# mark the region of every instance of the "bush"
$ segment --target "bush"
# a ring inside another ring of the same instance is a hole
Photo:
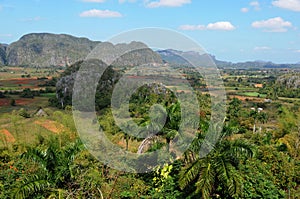
[[[20,96],[20,97],[27,98],[34,98],[34,95],[32,91],[28,88],[27,88],[25,89],[24,89]]]
[[[24,109],[23,108],[19,110],[19,115],[25,118],[30,118],[30,114]]]
[[[10,102],[11,107],[12,106],[16,106],[16,102],[15,99],[11,99]]]

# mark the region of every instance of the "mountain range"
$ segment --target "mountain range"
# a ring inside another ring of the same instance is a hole
[[[64,66],[68,66],[86,58],[92,52],[96,51],[107,52],[105,56],[114,59],[127,49],[148,49],[143,53],[133,53],[125,58],[113,61],[117,65],[131,65],[142,61],[137,61],[133,62],[132,60],[146,60],[160,63],[161,59],[166,63],[179,66],[191,65],[186,60],[186,58],[200,64],[206,63],[208,59],[212,61],[220,68],[291,68],[300,67],[300,62],[296,64],[277,64],[270,62],[254,61],[235,63],[217,60],[214,55],[204,54],[200,55],[199,53],[191,51],[187,52],[183,52],[170,49],[162,50],[154,52],[144,44],[140,42],[133,42],[130,44],[121,44],[113,45],[107,42],[93,41],[86,38],[81,38],[63,34],[37,33],[33,33],[22,36],[19,40],[8,45],[6,44],[0,44],[0,66],[6,65],[13,66],[30,66],[35,67]]]
[[[214,55],[206,54],[201,54],[192,51],[184,52],[171,49],[166,49],[168,50],[160,50],[156,52],[161,56],[164,61],[173,65],[184,66],[191,66],[191,64],[184,58],[188,58],[188,60],[198,60],[193,62],[198,62],[202,63],[209,62],[210,64],[214,63],[218,68],[234,68],[238,69],[257,68],[299,68],[300,66],[300,61],[299,63],[291,64],[278,64],[268,61],[270,62],[262,61],[251,61],[234,63],[225,61],[218,60]]]

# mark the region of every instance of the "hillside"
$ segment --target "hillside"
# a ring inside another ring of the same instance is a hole
[[[9,45],[6,50],[7,62],[8,65],[17,66],[37,66],[41,67],[52,66],[66,66],[76,62],[77,61],[85,58],[88,54],[99,42],[95,42],[85,38],[78,38],[73,36],[62,34],[36,33],[32,33],[34,34],[29,34],[22,37],[17,41]]]
[[[87,60],[77,62],[71,66],[67,68],[58,81],[56,87],[58,101],[54,102],[59,107],[64,107],[67,105],[71,105],[73,88],[75,80],[76,79],[84,82],[89,80],[93,75],[102,74],[97,87],[96,109],[99,110],[106,107],[110,104],[111,95],[114,86],[120,77],[120,73],[112,68],[121,68],[126,67],[127,69],[134,66],[144,66],[150,63],[163,63],[159,55],[150,49],[145,44],[138,42],[133,42],[129,44],[119,44],[115,45],[105,42],[97,46],[93,53],[89,55]],[[79,76],[82,72],[78,74],[78,69],[84,69],[89,67],[89,70],[96,71],[88,77],[86,76]],[[84,90],[88,88],[81,88]]]
[[[145,43],[139,42],[134,41],[126,45],[125,43],[113,45],[112,43],[106,42],[101,43],[89,54],[88,59],[99,59],[103,61],[108,65],[111,65],[117,68],[128,66],[135,66],[152,63],[162,64],[163,62],[160,56],[155,52],[149,48]]]
[[[295,74],[291,75],[292,74],[286,74],[288,75],[283,75],[277,78],[277,79],[276,83],[278,84],[286,89],[299,89],[300,87],[300,76],[299,74]]]
[[[0,66],[3,65],[7,64],[6,63],[6,46],[2,44],[0,44]]]
[[[86,58],[93,49],[97,56],[103,56],[110,65],[113,60],[115,61],[114,66],[124,66],[135,65],[141,61],[151,63],[156,62],[161,63],[161,59],[166,62],[176,66],[187,66],[189,65],[183,57],[188,58],[190,60],[196,60],[197,63],[205,63],[209,60],[213,60],[217,67],[222,68],[295,68],[300,67],[300,63],[294,64],[277,64],[272,62],[256,61],[252,61],[236,63],[218,60],[214,55],[204,54],[201,55],[194,51],[184,52],[170,49],[157,51],[157,53],[155,53],[144,44],[140,42],[133,42],[129,44],[120,44],[114,45],[108,42],[92,41],[86,38],[81,38],[63,34],[37,33],[32,33],[23,36],[17,41],[9,45],[0,44],[0,66],[4,65],[17,66],[43,67],[56,66],[69,66],[78,61]],[[116,58],[128,51],[137,50],[144,49],[145,53],[138,52],[135,56],[131,51],[131,55],[116,60]],[[92,56],[92,58],[102,59],[101,58]],[[98,54],[99,49],[103,54]],[[139,60],[134,61],[132,57]],[[94,48],[98,45],[97,49]]]

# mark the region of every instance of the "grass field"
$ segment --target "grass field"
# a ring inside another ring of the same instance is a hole
[[[238,95],[250,97],[259,97],[264,98],[268,95],[257,93],[259,92],[241,92],[243,93],[239,92],[236,94]]]
[[[43,93],[39,95],[42,97],[47,97],[48,98],[57,96],[56,95],[56,93]]]
[[[59,76],[59,75],[62,71],[56,68],[33,68],[17,67],[3,66],[1,67],[0,68],[0,80],[12,79],[16,78],[29,77],[52,77]]]
[[[34,98],[21,98],[20,95],[22,91],[26,88],[33,90],[45,90],[44,84],[53,77],[58,77],[61,71],[54,68],[34,68],[14,67],[10,67],[6,66],[4,67],[0,67],[0,91],[4,93],[5,98],[0,98],[0,114],[6,113],[23,108],[29,111],[35,111],[39,107],[48,107],[48,98],[55,96],[55,93],[43,93],[39,96],[35,96]],[[16,102],[15,106],[10,105],[12,100]]]
[[[18,96],[9,96],[6,98],[0,99],[0,114],[7,113],[8,113],[14,110],[18,110],[22,108],[23,108],[29,111],[35,111],[40,107],[47,107],[49,103],[48,102],[49,97],[34,97],[33,99],[29,98],[21,98]],[[10,103],[11,99],[15,99],[16,103],[16,106],[11,106]]]
[[[0,80],[0,90],[4,91],[17,90],[22,90],[26,88],[35,89],[44,89],[44,87],[39,86],[42,85],[49,79],[46,80],[46,79],[41,80],[36,78],[11,78],[13,79]]]
[[[58,136],[63,138],[65,136],[71,137],[75,137],[76,130],[72,115],[70,112],[53,108],[46,108],[42,109],[49,115],[47,116],[37,116],[33,114],[37,111],[29,108],[31,107],[26,106],[31,117],[29,118],[25,118],[19,115],[20,107],[16,108],[10,112],[2,113],[0,115],[0,148],[4,145],[12,145],[15,143],[21,143],[25,145],[35,144],[40,141],[40,136],[45,138],[53,136]],[[35,104],[36,107],[41,104]]]

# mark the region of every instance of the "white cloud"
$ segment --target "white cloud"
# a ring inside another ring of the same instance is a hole
[[[271,18],[267,20],[257,21],[253,22],[252,25],[253,28],[261,28],[266,32],[286,32],[288,29],[289,28],[293,27],[291,22],[287,21],[285,21],[280,17],[274,17],[276,18]]]
[[[118,12],[114,11],[106,10],[101,10],[93,9],[91,10],[85,11],[80,14],[80,17],[90,17],[107,18],[111,18],[122,17],[122,14]]]
[[[207,29],[210,30],[225,30],[230,31],[228,30],[233,30],[236,28],[229,22],[224,22],[226,21],[222,22],[211,23],[207,25]]]
[[[205,30],[206,28],[206,26],[202,25],[183,25],[179,27],[179,29],[184,30]]]
[[[271,50],[271,48],[267,46],[257,46],[259,47],[255,47],[254,50],[257,51],[262,51]]]
[[[249,5],[256,7],[260,6],[260,3],[258,1],[254,1],[249,3],[251,4]]]
[[[249,3],[250,7],[249,9],[249,7],[245,7],[241,8],[241,12],[245,13],[249,12],[252,8],[256,11],[257,11],[261,10],[260,3],[257,1],[253,1]]]
[[[184,4],[188,4],[191,3],[191,0],[161,0],[157,1],[154,1],[146,3],[146,7],[152,8],[163,7],[180,7],[184,5]]]
[[[249,9],[247,8],[241,8],[241,12],[245,13],[249,12]]]
[[[219,30],[230,31],[235,29],[235,28],[230,22],[222,21],[221,22],[211,23],[210,23],[207,25],[183,25],[179,27],[179,29],[184,30]]]
[[[251,3],[250,1],[250,6],[254,7],[255,10],[260,10],[260,3],[257,1],[252,1]]]
[[[300,0],[276,0],[272,2],[273,5],[277,7],[290,10],[295,11],[296,11],[300,12]]]
[[[296,50],[295,52],[300,53],[300,50]]]
[[[104,0],[82,0],[83,2],[87,2],[98,3],[102,3],[106,1]]]

